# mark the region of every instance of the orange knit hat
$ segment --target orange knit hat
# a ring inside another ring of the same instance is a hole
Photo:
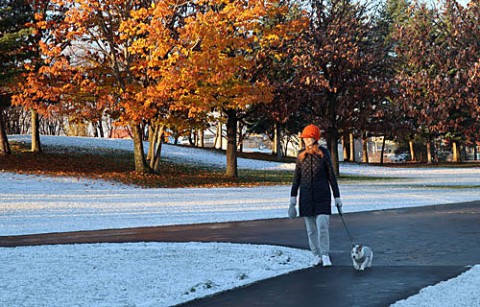
[[[300,138],[314,138],[317,142],[320,138],[321,134],[320,128],[318,126],[311,124],[304,128],[300,136]]]

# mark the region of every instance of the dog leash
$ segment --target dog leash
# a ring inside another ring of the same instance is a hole
[[[354,242],[353,237],[352,237],[348,227],[345,221],[343,216],[343,212],[341,208],[338,207],[338,205],[337,205],[337,209],[338,211],[345,228],[347,232],[347,233],[352,245],[354,244]]]

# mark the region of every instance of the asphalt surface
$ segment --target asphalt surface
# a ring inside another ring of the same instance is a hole
[[[181,306],[350,306],[388,306],[396,301],[415,294],[422,288],[459,275],[472,265],[480,263],[480,201],[425,207],[345,214],[344,218],[356,243],[362,243],[371,247],[374,252],[373,267],[363,272],[357,272],[353,269],[350,258],[351,244],[339,215],[331,215],[330,226],[332,268],[317,267],[302,270],[187,303]],[[0,236],[0,247],[49,244],[156,241],[173,242],[210,241],[280,245],[308,249],[308,245],[303,220],[273,219],[243,222],[123,229],[16,236]]]

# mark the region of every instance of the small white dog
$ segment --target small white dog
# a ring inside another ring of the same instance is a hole
[[[368,246],[364,246],[360,244],[355,244],[357,245],[354,245],[351,252],[351,256],[353,263],[354,268],[358,271],[363,271],[366,267],[371,267],[373,256],[373,251]]]

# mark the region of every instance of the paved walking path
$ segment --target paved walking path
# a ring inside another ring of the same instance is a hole
[[[345,214],[345,219],[355,240],[371,246],[374,252],[373,268],[364,272],[353,271],[349,254],[351,245],[339,216],[331,216],[331,258],[334,266],[329,268],[311,268],[252,284],[248,286],[184,304],[186,306],[344,306],[385,306],[414,294],[422,288],[456,276],[468,269],[469,265],[480,264],[480,201],[475,202],[403,209]],[[265,244],[280,245],[308,249],[303,220],[274,219],[243,222],[124,229],[18,236],[0,236],[0,247],[28,245],[107,242],[167,241],[175,242],[208,241]]]

